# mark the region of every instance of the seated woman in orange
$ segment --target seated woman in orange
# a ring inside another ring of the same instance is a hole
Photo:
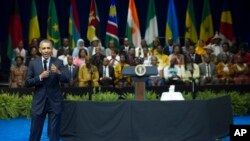
[[[16,65],[11,67],[10,70],[10,76],[9,87],[12,88],[17,88],[24,87],[25,78],[27,73],[27,68],[24,64],[23,66],[23,61],[24,61],[23,57],[19,56],[18,55],[15,59],[16,63]]]
[[[98,81],[99,79],[99,73],[97,67],[91,64],[91,59],[88,57],[86,57],[85,60],[85,65],[82,66],[79,70],[78,76],[79,82],[79,87],[98,87],[99,85]]]
[[[222,61],[221,62],[217,64],[216,69],[216,73],[220,83],[225,84],[230,84],[234,83],[233,78],[234,73],[233,64],[229,62],[229,59],[227,55],[225,53],[222,57]]]
[[[240,55],[238,56],[237,57],[236,62],[233,67],[234,67],[235,77],[234,75],[234,80],[235,84],[239,84],[237,85],[244,84],[250,84],[249,81],[250,83],[249,77],[248,79],[248,74],[249,72],[247,64],[243,62],[242,56]]]
[[[195,49],[195,53],[199,55],[203,55],[207,53],[206,52],[204,48],[205,46],[205,44],[203,40],[199,40],[197,43],[197,45]]]
[[[115,80],[114,82],[116,87],[126,87],[131,85],[131,77],[125,76],[122,75],[122,71],[124,67],[128,66],[130,65],[126,63],[126,60],[124,55],[122,53],[120,56],[120,60],[118,64],[117,65],[116,64],[114,68],[115,74]]]

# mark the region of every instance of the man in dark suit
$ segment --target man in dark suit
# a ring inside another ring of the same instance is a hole
[[[104,58],[103,61],[103,65],[98,68],[99,70],[98,69],[99,73],[99,82],[101,85],[102,86],[113,86],[114,78],[115,78],[114,75],[114,69],[113,67],[108,65],[109,64],[109,60],[106,58]]]
[[[169,55],[173,54],[174,48],[174,43],[172,38],[170,38],[168,39],[168,43],[163,49],[163,53],[167,55]]]
[[[49,134],[50,132],[49,139],[51,141],[59,141],[60,123],[61,112],[63,107],[63,96],[61,92],[59,82],[63,82],[67,83],[69,80],[68,75],[66,71],[62,61],[56,58],[51,57],[52,53],[52,45],[51,41],[47,40],[40,41],[39,50],[42,55],[43,56],[31,61],[29,65],[26,81],[25,83],[27,87],[35,87],[35,93],[33,97],[32,105],[31,118],[31,127],[29,141],[40,141],[41,136],[43,128],[44,121],[48,113],[49,125]]]
[[[72,54],[72,49],[69,45],[69,39],[67,38],[63,38],[62,47],[58,50],[57,55],[58,58],[59,56],[64,54],[64,53],[66,49],[69,54]]]
[[[69,75],[69,79],[70,79],[69,83],[63,83],[62,85],[65,87],[74,87],[78,86],[78,73],[79,69],[78,66],[74,65],[73,62],[73,57],[71,56],[69,56],[67,57],[68,65],[64,66],[66,67],[66,70]]]
[[[134,47],[130,45],[129,42],[128,38],[124,38],[123,43],[124,44],[120,46],[119,55],[124,54],[125,56],[128,55],[130,48],[132,48]]]

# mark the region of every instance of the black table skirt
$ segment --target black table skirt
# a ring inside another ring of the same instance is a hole
[[[108,102],[93,102],[89,101],[87,102],[65,101],[65,106],[63,114],[62,112],[61,131],[61,138],[66,141],[208,141],[225,136],[229,133],[229,126],[232,122],[232,110],[229,96],[209,100],[205,100],[201,101],[197,100],[187,101],[130,101]]]

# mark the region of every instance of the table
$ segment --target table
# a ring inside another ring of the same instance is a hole
[[[93,102],[89,101],[85,102],[73,101],[65,101],[65,109],[62,114],[61,129],[60,135],[63,140],[84,141],[82,140],[91,141],[158,141],[184,141],[182,140],[200,141],[213,140],[225,136],[229,134],[229,126],[232,122],[232,113],[230,97],[228,96],[218,98],[209,100],[171,101],[129,101],[107,102]]]

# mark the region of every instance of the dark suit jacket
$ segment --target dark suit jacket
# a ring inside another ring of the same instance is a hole
[[[165,46],[163,49],[163,53],[167,55],[169,55],[173,53],[173,49],[172,51],[170,51],[169,46]]]
[[[115,78],[114,75],[114,68],[112,66],[108,66],[109,68],[109,76],[112,78],[113,82]],[[103,65],[102,65],[101,66],[100,65],[98,69],[99,73],[99,78],[103,77]]]
[[[100,55],[98,58],[96,54],[92,56],[92,64],[96,66],[98,69],[101,65],[102,66],[103,59],[106,57],[105,55],[101,54]]]
[[[73,76],[73,80],[76,82],[74,83],[77,83],[78,79],[78,75],[79,67],[73,64],[72,65],[73,67],[72,70],[73,75],[72,73]],[[69,65],[66,65],[65,67],[67,74],[70,74]],[[63,86],[68,86],[68,83],[64,83]],[[75,84],[74,84],[75,87],[77,85]],[[68,76],[70,77],[70,75]],[[68,78],[70,79],[72,78]]]
[[[61,71],[61,75],[59,75],[53,72],[50,72],[49,77],[45,78],[41,81],[39,77],[40,74],[44,71],[43,67],[42,58],[40,57],[33,60],[31,61],[29,65],[27,76],[25,83],[26,87],[35,87],[35,94],[33,95],[32,108],[32,113],[39,114],[41,114],[45,108],[46,104],[46,99],[48,99],[53,111],[57,114],[58,114],[62,111],[63,97],[60,89],[60,85],[59,82],[68,82],[69,80],[68,75],[66,71],[62,61],[56,58],[52,57],[51,56],[49,67],[50,68],[52,64],[56,65],[59,70]]]
[[[121,47],[120,45],[119,55],[123,54],[124,55],[128,55],[129,50],[132,48],[135,48],[133,46],[129,46],[128,53],[126,50],[124,45],[122,45]]]

